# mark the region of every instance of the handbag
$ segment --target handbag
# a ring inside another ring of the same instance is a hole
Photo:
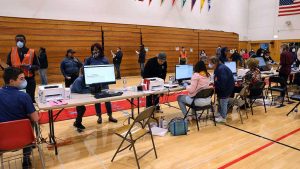
[[[187,120],[184,119],[184,118],[176,117],[178,118],[174,118],[170,121],[169,125],[169,129],[170,133],[174,136],[185,135],[187,135],[188,129],[188,124]]]

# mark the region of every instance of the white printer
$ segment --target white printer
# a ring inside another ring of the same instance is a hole
[[[160,78],[156,77],[152,78],[145,78],[144,80],[144,84],[148,85],[147,86],[147,89],[150,91],[159,91],[164,89],[164,80]]]
[[[43,103],[47,103],[45,102],[55,100],[67,99],[65,100],[70,99],[71,95],[71,93],[70,88],[64,88],[62,84],[53,84],[49,85],[39,86],[38,91],[38,98],[39,102]]]

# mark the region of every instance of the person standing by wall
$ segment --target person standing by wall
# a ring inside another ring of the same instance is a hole
[[[200,59],[199,57],[198,61],[203,61],[205,64],[207,61],[207,55],[205,51],[206,50],[201,50],[199,55]]]
[[[186,52],[185,47],[182,47],[180,52],[179,61],[180,66],[181,65],[185,65],[187,62],[187,56],[188,58],[187,54],[187,50]]]
[[[46,85],[48,84],[47,77],[48,59],[47,61],[47,58],[46,49],[42,47],[40,47],[39,52],[38,58],[40,63],[40,67],[39,71],[41,82],[42,85]]]
[[[216,57],[220,58],[219,57],[221,56],[221,50],[222,48],[220,44],[216,50]]]
[[[27,82],[26,91],[30,96],[33,102],[35,103],[35,90],[36,88],[35,73],[39,68],[40,64],[38,59],[36,56],[34,49],[28,48],[26,46],[26,37],[20,34],[15,36],[16,47],[12,47],[12,48],[7,57],[7,65],[11,66],[12,67],[21,68],[25,74],[25,78]]]
[[[138,56],[138,62],[140,66],[141,74],[141,76],[143,76],[145,64],[146,56],[146,51],[144,45],[142,45],[144,44],[140,45],[140,47],[139,51],[136,51],[136,52]]]
[[[115,54],[111,49],[111,53],[113,57],[113,63],[115,67],[116,73],[116,79],[121,79],[120,66],[122,61],[123,53],[120,47],[119,48],[118,46],[117,51]]]
[[[66,55],[66,56],[62,62],[61,63],[60,68],[63,75],[65,79],[65,87],[70,87],[70,86],[75,80],[79,75],[80,69],[82,67],[82,63],[73,55],[76,53],[73,49],[68,49]]]

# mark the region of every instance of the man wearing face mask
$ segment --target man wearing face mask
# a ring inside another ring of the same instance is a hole
[[[218,108],[219,116],[215,118],[216,122],[222,122],[222,123],[226,122],[229,98],[232,93],[234,89],[235,84],[233,74],[229,68],[220,62],[218,58],[216,57],[212,57],[209,61],[209,68],[213,68],[214,70],[214,81],[215,91],[217,95],[218,103],[219,101]]]
[[[40,65],[38,59],[35,54],[34,49],[30,49],[26,47],[26,37],[23,35],[16,35],[15,39],[16,43],[16,47],[12,47],[12,49],[9,53],[7,59],[7,65],[14,67],[21,68],[25,74],[25,78],[27,81],[26,94],[27,92],[30,96],[33,102],[35,102],[35,90],[36,88],[35,73],[39,68]]]
[[[29,95],[18,90],[26,88],[27,83],[24,73],[21,69],[13,67],[9,67],[4,70],[3,78],[5,83],[4,87],[0,89],[0,123],[5,122],[24,119],[30,119],[31,121],[38,122],[39,118],[38,114],[35,109],[32,101]],[[23,163],[22,165],[23,169],[27,169],[31,167],[31,163],[30,161],[29,154],[31,154],[32,148],[24,148],[23,151],[24,156],[23,157]]]

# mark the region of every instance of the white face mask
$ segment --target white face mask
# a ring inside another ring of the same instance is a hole
[[[24,46],[24,42],[18,41],[17,44],[18,49],[19,48],[23,48]]]
[[[27,86],[27,81],[25,80],[23,80],[19,86],[17,86],[19,90],[25,89]]]
[[[265,54],[261,53],[261,57],[262,56]]]
[[[294,48],[293,47],[292,52],[296,52],[296,49]]]
[[[208,67],[211,68],[213,68],[213,64],[209,63]]]

